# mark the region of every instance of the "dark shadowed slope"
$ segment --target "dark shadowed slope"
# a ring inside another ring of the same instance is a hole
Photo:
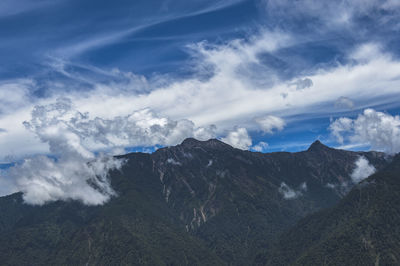
[[[120,157],[127,160],[121,171],[111,172],[112,186],[119,194],[104,206],[88,207],[76,202],[59,202],[34,207],[22,203],[21,194],[0,198],[0,259],[4,265],[11,264],[25,265],[38,264],[87,264],[92,265],[105,264],[194,265],[249,264],[261,250],[270,249],[272,241],[282,232],[292,226],[301,218],[320,209],[332,206],[339,201],[345,192],[351,188],[350,175],[355,167],[354,162],[363,154],[378,170],[387,164],[384,154],[374,152],[362,153],[331,149],[316,141],[307,151],[296,153],[275,153],[265,154],[239,150],[217,140],[201,141],[187,139],[180,145],[161,149],[152,154],[131,153]]]
[[[259,264],[276,265],[400,265],[400,259],[400,161],[400,155],[397,155],[391,164],[354,187],[350,193],[333,208],[316,213],[303,219],[287,232],[283,234],[273,252],[266,252],[256,260]]]

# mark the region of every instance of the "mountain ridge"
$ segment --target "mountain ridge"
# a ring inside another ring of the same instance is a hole
[[[109,262],[140,260],[145,264],[162,265],[166,262],[175,264],[186,257],[195,264],[232,265],[242,265],[254,260],[262,249],[270,248],[275,238],[302,218],[319,210],[333,206],[343,197],[342,184],[350,182],[355,160],[364,155],[376,169],[381,169],[388,163],[384,154],[372,152],[354,152],[327,148],[316,142],[318,148],[295,153],[281,152],[263,154],[236,149],[216,139],[205,141],[187,139],[178,145],[159,149],[152,154],[132,153],[116,157],[127,160],[120,171],[114,170],[110,172],[111,185],[118,195],[103,206],[89,207],[77,202],[56,202],[41,206],[31,206],[23,204],[19,194],[6,198],[0,198],[0,244],[4,245],[0,253],[5,262],[19,261],[14,250],[33,246],[31,253],[17,255],[28,260],[35,259],[44,263],[79,264],[103,264]],[[62,244],[73,250],[72,244],[81,250],[76,261],[71,261],[69,249],[61,248]],[[114,257],[108,252],[103,254],[104,250],[112,250],[117,253]],[[54,249],[65,255],[55,258]],[[171,240],[168,245],[161,245],[166,237]],[[43,239],[37,244],[35,238]],[[102,236],[102,230],[109,232]],[[331,182],[334,188],[328,187]],[[48,233],[40,237],[44,231]],[[152,253],[157,255],[152,259]]]

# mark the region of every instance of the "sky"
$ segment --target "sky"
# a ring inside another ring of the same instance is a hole
[[[118,168],[120,163],[107,161],[104,154],[121,154],[132,151],[150,152],[164,146],[176,145],[189,136],[202,140],[217,138],[240,149],[263,152],[304,150],[317,139],[332,147],[356,150],[376,150],[392,153],[400,152],[400,2],[396,0],[340,0],[327,1],[305,0],[213,0],[145,0],[117,0],[113,1],[97,0],[2,0],[0,6],[0,168],[12,169],[0,171],[0,182],[6,183],[3,194],[13,190],[29,191],[33,202],[40,204],[53,197],[68,198],[69,184],[81,184],[82,180],[74,178],[64,181],[65,175],[83,168],[88,179],[98,175],[98,169]],[[93,191],[78,192],[76,197],[87,202],[103,202],[107,199]],[[104,164],[95,171],[73,163],[93,161]],[[55,176],[66,187],[52,191]],[[35,165],[42,165],[47,173],[31,171]],[[49,193],[36,199],[44,188]],[[82,197],[91,192],[94,196],[88,199]],[[111,189],[103,195],[113,195]],[[32,184],[38,187],[31,191]]]

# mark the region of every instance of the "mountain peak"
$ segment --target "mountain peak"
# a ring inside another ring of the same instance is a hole
[[[318,151],[330,149],[329,147],[323,144],[322,144],[320,140],[317,140],[313,142],[310,146],[307,151]]]
[[[181,146],[189,148],[196,147],[200,147],[219,148],[232,148],[231,146],[217,139],[210,139],[206,141],[202,141],[192,138],[187,138],[180,144]]]

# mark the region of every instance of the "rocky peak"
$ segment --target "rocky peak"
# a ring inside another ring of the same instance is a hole
[[[323,144],[318,140],[317,140],[311,144],[307,151],[310,151],[315,152],[331,150],[332,149],[327,146]]]

